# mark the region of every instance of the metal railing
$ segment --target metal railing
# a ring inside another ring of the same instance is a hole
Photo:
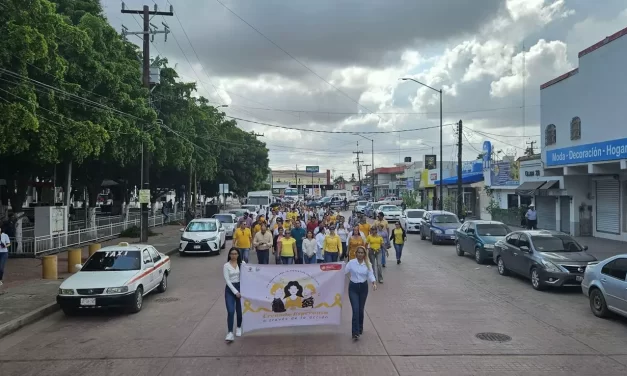
[[[28,257],[36,257],[45,254],[51,254],[60,252],[70,247],[74,247],[97,241],[107,240],[118,236],[126,229],[140,226],[140,219],[138,215],[137,218],[126,221],[118,222],[111,222],[108,224],[90,228],[83,228],[62,233],[31,238],[23,237],[19,245],[16,238],[12,238],[9,252],[16,255]],[[149,217],[148,226],[153,227],[160,226],[170,222],[181,220],[184,218],[184,212],[179,212],[175,214],[171,213],[166,221],[164,215],[160,214]]]

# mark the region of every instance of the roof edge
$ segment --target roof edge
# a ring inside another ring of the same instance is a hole
[[[580,68],[576,68],[572,70],[553,79],[541,85],[540,88],[541,90],[553,85],[566,79],[578,73],[579,69]]]
[[[578,57],[580,58],[594,51],[615,40],[625,35],[627,35],[627,27],[607,37],[593,45],[579,52]]]

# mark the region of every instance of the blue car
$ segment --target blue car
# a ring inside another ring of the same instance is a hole
[[[442,243],[453,243],[457,240],[456,231],[461,225],[461,223],[456,215],[453,213],[445,211],[428,211],[423,218],[424,220],[421,226],[420,233],[421,240],[426,240],[426,237],[430,239],[432,244],[434,245]]]
[[[363,210],[363,214],[367,217],[369,218],[373,216],[374,212],[374,206],[373,208],[374,203],[372,202],[368,202],[364,208]]]
[[[583,280],[581,284],[583,294],[589,297],[590,308],[593,314],[598,317],[607,317],[613,313],[627,318],[627,254],[621,254],[599,262],[591,262],[579,268],[585,270]]]
[[[506,225],[501,222],[495,221],[473,220],[465,222],[455,233],[457,238],[455,242],[457,255],[462,256],[466,254],[472,254],[478,264],[482,264],[487,260],[492,260],[494,245],[497,241],[506,238],[504,237],[512,231]]]

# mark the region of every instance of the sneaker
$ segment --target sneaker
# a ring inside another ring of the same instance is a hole
[[[381,266],[384,268],[387,266],[384,264]]]
[[[359,339],[359,335],[358,334],[354,334],[353,333],[352,338],[355,340]]]
[[[383,280],[381,278],[378,282],[379,284],[383,284]]]
[[[400,264],[401,264],[401,260],[397,260],[397,265]]]
[[[238,327],[239,328],[236,328],[235,336],[237,337],[241,337],[242,335],[242,328]]]
[[[235,339],[233,332],[229,332],[226,336],[225,340],[229,342],[234,341],[234,337]]]

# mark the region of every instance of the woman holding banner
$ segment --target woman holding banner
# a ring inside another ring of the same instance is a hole
[[[234,340],[235,336],[240,337],[242,334],[242,319],[241,296],[239,291],[240,287],[240,268],[242,264],[246,264],[242,260],[239,248],[234,247],[230,249],[227,261],[223,267],[223,273],[226,284],[225,291],[225,301],[227,312],[227,335],[225,339],[226,341],[230,342]],[[235,313],[237,316],[237,328],[235,334],[233,333],[234,319]]]
[[[346,274],[349,274],[350,280],[348,289],[349,297],[352,309],[352,336],[356,341],[363,333],[363,326],[366,300],[368,295],[368,282],[372,283],[373,290],[378,289],[372,267],[368,259],[366,248],[359,246],[355,252],[356,258],[349,261],[345,269]]]

